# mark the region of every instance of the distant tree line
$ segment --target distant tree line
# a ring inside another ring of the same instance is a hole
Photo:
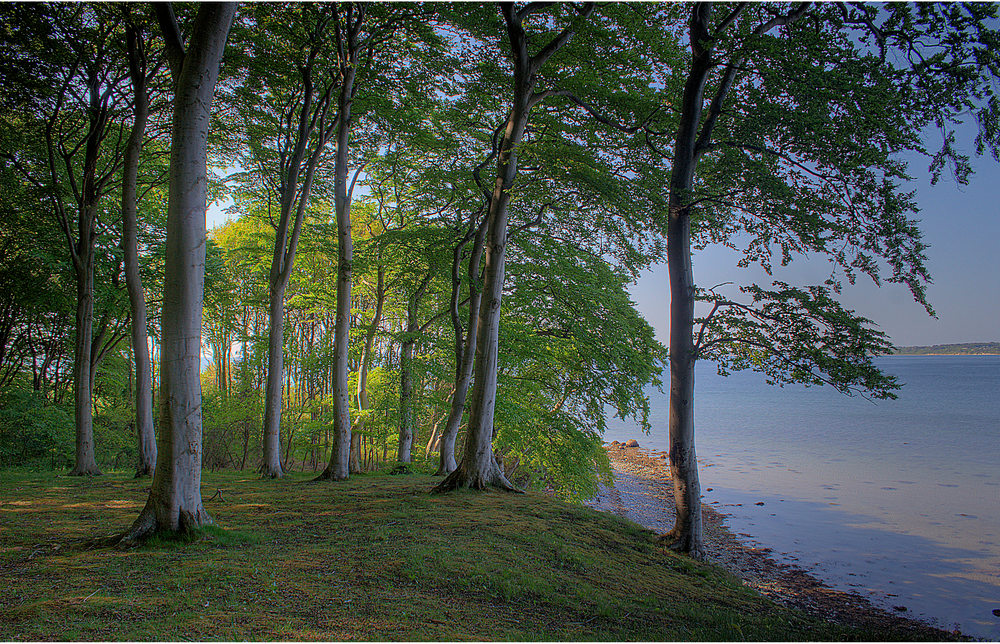
[[[896,347],[892,354],[897,355],[1000,355],[1000,342],[978,342],[976,343],[965,343],[919,346],[904,346]]]

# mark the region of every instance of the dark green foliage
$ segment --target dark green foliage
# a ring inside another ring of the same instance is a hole
[[[781,282],[774,282],[775,290],[765,290],[757,286],[740,287],[740,291],[752,297],[752,304],[740,304],[707,292],[701,299],[713,304],[712,312],[697,322],[702,322],[698,345],[699,358],[714,359],[722,376],[731,370],[753,369],[766,374],[769,384],[802,383],[806,385],[830,384],[845,394],[861,393],[880,398],[895,398],[893,391],[899,387],[894,377],[885,375],[871,363],[872,357],[890,352],[892,346],[885,334],[873,328],[871,322],[846,310],[834,299],[827,287],[795,288]]]
[[[0,468],[29,467],[49,469],[63,469],[73,463],[74,435],[72,405],[55,405],[23,383],[15,382],[5,388],[0,394]]]

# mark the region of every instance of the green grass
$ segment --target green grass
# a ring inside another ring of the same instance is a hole
[[[126,529],[144,504],[149,479],[137,481],[120,472],[91,479],[22,472],[0,474],[0,640],[248,640],[252,639],[365,640],[692,640],[911,639],[911,632],[846,630],[781,608],[746,589],[723,570],[674,555],[657,544],[653,533],[619,518],[533,494],[474,493],[428,494],[436,479],[425,475],[369,475],[338,483],[309,481],[300,474],[265,482],[248,473],[204,473],[203,497],[223,493],[205,505],[218,524],[187,541],[159,540],[129,551],[93,547],[93,539]]]

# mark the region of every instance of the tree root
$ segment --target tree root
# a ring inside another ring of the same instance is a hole
[[[328,467],[316,477],[312,480],[313,482],[324,481],[338,481],[347,480],[350,476],[338,477],[334,476],[333,471]]]
[[[692,535],[688,534],[684,534],[676,527],[666,533],[658,536],[656,540],[673,551],[686,555],[698,561],[707,561],[707,556],[701,543],[696,543]]]
[[[194,537],[200,530],[209,525],[214,525],[212,518],[202,509],[196,514],[186,510],[181,510],[178,516],[177,529],[173,530],[160,525],[156,518],[152,506],[148,503],[133,524],[125,533],[109,538],[108,544],[120,549],[127,549],[136,547],[158,534],[162,534],[181,539]]]
[[[459,489],[470,489],[480,491],[494,489],[517,494],[523,494],[524,492],[509,482],[495,463],[487,472],[467,474],[462,466],[447,475],[445,479],[431,490],[431,493],[444,493]]]

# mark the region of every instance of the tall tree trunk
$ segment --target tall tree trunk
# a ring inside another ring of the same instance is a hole
[[[94,255],[91,249],[85,247],[92,242],[84,241],[80,246],[75,263],[77,286],[76,331],[73,374],[74,392],[76,462],[69,474],[73,476],[97,475],[101,474],[96,463],[93,432],[92,401],[92,350],[94,291]],[[85,229],[81,229],[81,238],[85,240],[90,235]],[[81,219],[90,217],[81,213]]]
[[[693,343],[695,289],[691,261],[690,197],[699,154],[697,146],[702,118],[705,85],[714,63],[711,56],[707,26],[711,7],[696,5],[692,11],[691,24],[692,62],[684,90],[670,182],[668,236],[668,262],[670,293],[670,376],[668,428],[670,445],[669,456],[676,509],[675,525],[664,537],[673,548],[697,558],[704,558],[700,487],[694,441],[694,369],[696,358]]]
[[[134,122],[124,157],[122,197],[124,269],[132,319],[131,331],[132,351],[135,361],[136,383],[135,398],[138,457],[136,477],[152,475],[156,461],[156,448],[152,412],[152,385],[145,301],[138,261],[138,227],[137,223],[138,195],[137,191],[139,160],[148,114],[144,45],[142,34],[130,21],[125,27],[131,80],[133,88]]]
[[[400,463],[408,463],[412,462],[411,450],[414,436],[413,427],[413,387],[412,368],[414,341],[407,338],[402,344],[400,358],[400,391],[399,414],[400,420],[397,459]]]
[[[346,480],[349,476],[349,462],[351,442],[351,429],[348,375],[350,312],[352,294],[353,246],[350,215],[351,195],[347,185],[349,150],[355,75],[358,59],[358,31],[363,18],[364,6],[351,4],[347,9],[346,48],[348,59],[342,62],[342,82],[338,104],[338,127],[336,137],[336,155],[334,188],[335,212],[338,234],[338,264],[336,314],[334,335],[333,444],[329,463],[319,479]],[[360,12],[356,24],[352,24],[355,11]]]
[[[331,101],[325,100],[315,101],[313,81],[313,61],[322,36],[322,31],[314,42],[306,65],[298,67],[302,77],[303,90],[296,129],[293,136],[294,146],[282,170],[280,190],[280,216],[276,231],[275,244],[269,278],[270,297],[268,378],[265,395],[262,472],[264,477],[279,478],[282,474],[280,459],[280,425],[282,406],[280,387],[283,364],[283,306],[284,294],[290,278],[304,217],[309,203],[315,172],[333,126],[326,123]],[[287,125],[291,125],[295,107],[287,113]],[[316,134],[313,150],[307,155],[309,146],[314,138],[314,129]],[[305,178],[299,180],[305,162]]]
[[[514,491],[515,487],[507,480],[495,459],[492,447],[494,409],[496,401],[500,310],[504,278],[507,235],[507,213],[511,188],[517,173],[517,146],[522,139],[530,111],[530,102],[535,77],[531,59],[527,52],[527,39],[521,24],[521,16],[516,14],[512,3],[500,6],[506,22],[514,64],[512,105],[500,146],[497,164],[497,175],[487,214],[486,260],[482,298],[479,309],[474,370],[475,376],[467,434],[462,461],[434,490],[445,491],[457,488],[485,489],[491,487]]]
[[[482,298],[479,309],[473,386],[468,431],[461,464],[434,489],[440,492],[461,487],[479,489],[493,487],[513,491],[518,491],[506,478],[493,453],[492,444],[494,411],[496,402],[500,311],[504,279],[508,207],[510,192],[517,174],[517,147],[521,142],[532,107],[546,95],[533,92],[538,72],[550,57],[574,36],[577,22],[568,25],[534,55],[528,53],[528,38],[523,27],[523,19],[530,11],[530,7],[517,8],[513,3],[504,3],[499,6],[506,25],[513,66],[513,80],[511,108],[499,149],[496,180],[490,200],[487,217],[486,257]],[[587,19],[595,6],[589,3],[576,9],[579,19]]]
[[[280,425],[282,406],[283,338],[284,320],[284,301],[285,285],[280,281],[275,284],[273,279],[270,290],[268,346],[268,365],[265,396],[263,443],[261,472],[264,478],[280,478],[283,474],[280,459]]]
[[[486,227],[489,219],[485,219],[477,226],[468,269],[469,295],[468,332],[467,337],[463,340],[458,308],[460,282],[458,277],[461,258],[461,245],[456,250],[453,265],[453,290],[451,304],[453,324],[455,329],[456,355],[456,377],[449,415],[440,439],[439,465],[435,475],[448,475],[456,469],[455,446],[465,408],[468,392],[472,377],[477,341],[477,323],[482,293],[480,285],[480,265],[485,243]]]
[[[202,433],[200,359],[206,235],[205,221],[207,182],[206,155],[212,102],[224,47],[236,8],[234,3],[208,3],[201,5],[194,23],[187,52],[170,4],[154,5],[164,36],[174,84],[173,116],[165,259],[164,294],[162,312],[160,419],[158,437],[158,456],[147,504],[123,539],[124,543],[139,540],[159,531],[174,533],[194,530],[212,522],[202,503],[201,490]]]

